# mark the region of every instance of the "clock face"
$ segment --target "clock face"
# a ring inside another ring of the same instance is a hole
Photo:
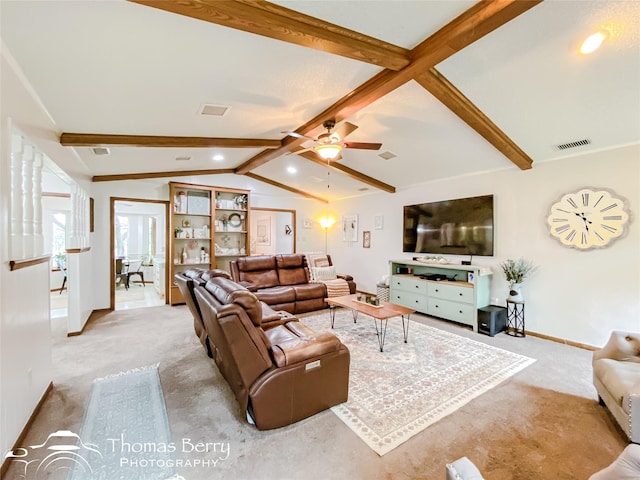
[[[608,191],[583,189],[582,190],[564,195],[558,202],[552,205],[547,220],[551,235],[555,237],[565,245],[582,249],[607,246],[612,240],[624,233],[629,216],[625,210],[623,201],[612,196]]]

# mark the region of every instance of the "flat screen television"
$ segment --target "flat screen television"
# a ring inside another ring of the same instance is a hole
[[[493,256],[494,233],[493,204],[493,194],[475,197],[465,198],[404,206],[403,235],[403,252],[435,254],[448,254],[482,256]]]

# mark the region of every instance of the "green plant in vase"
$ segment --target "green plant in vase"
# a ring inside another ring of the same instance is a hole
[[[509,295],[508,300],[523,302],[521,287],[527,277],[534,272],[538,268],[532,262],[523,258],[517,259],[519,260],[508,259],[499,264],[509,285]]]

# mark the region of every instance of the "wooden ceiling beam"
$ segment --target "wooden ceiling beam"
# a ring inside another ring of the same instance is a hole
[[[250,172],[247,172],[245,176],[271,185],[291,192],[305,197],[325,203],[329,203],[327,199],[321,197],[315,196],[301,190],[295,188],[267,178]]]
[[[322,159],[315,153],[311,151],[299,153],[299,155],[313,162],[340,172],[356,180],[374,187],[389,193],[395,193],[396,190],[394,186],[388,184],[350,168],[342,164],[335,161],[328,162]]]
[[[417,82],[472,128],[521,169],[524,170],[532,168],[533,160],[495,124],[439,72],[433,68],[416,77]]]
[[[128,0],[135,3],[259,35],[369,63],[393,70],[399,70],[409,64],[410,60],[409,50],[319,19],[266,1],[246,0],[185,0],[181,1],[169,0]]]
[[[421,43],[411,51],[412,62],[400,71],[384,70],[342,98],[296,130],[300,134],[306,135],[319,126],[327,119],[332,118],[339,122],[353,115],[367,106],[404,84],[427,71],[443,60],[540,3],[543,0],[494,0],[492,1],[482,1],[472,7]],[[235,172],[244,174],[291,150],[282,151],[276,149],[269,152],[262,152],[237,167]]]
[[[69,133],[65,132],[60,135],[60,144],[64,146],[83,147],[107,146],[130,147],[169,148],[262,148],[273,149],[281,146],[281,140],[259,139],[229,138],[197,137],[163,136],[126,135],[112,134],[101,134]]]
[[[188,176],[210,175],[219,174],[233,174],[235,173],[233,169],[204,169],[202,170],[185,170],[175,171],[155,172],[135,173],[108,175],[97,175],[92,177],[92,182],[120,181],[127,180],[135,180],[157,178]]]

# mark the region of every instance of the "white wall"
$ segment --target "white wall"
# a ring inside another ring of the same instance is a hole
[[[4,267],[0,270],[0,452],[4,453],[11,448],[52,380],[51,336],[49,298],[49,262],[14,271],[8,270],[9,254],[7,234],[10,230],[10,152],[12,128],[16,128],[49,158],[54,160],[56,171],[62,173],[69,184],[76,183],[90,193],[92,185],[86,167],[73,151],[60,145],[57,127],[8,51],[4,44],[0,44],[0,262]],[[87,291],[93,291],[91,266],[92,262],[92,251],[77,254],[77,282]],[[92,295],[88,294],[75,304],[75,311],[78,316],[77,327],[84,323],[94,304]]]
[[[511,168],[502,171],[418,185],[392,194],[380,193],[330,204],[339,217],[345,213],[359,213],[359,242],[352,244],[342,241],[339,223],[330,229],[329,250],[338,270],[355,276],[359,289],[375,292],[376,281],[388,271],[388,259],[412,257],[402,253],[402,207],[409,204],[489,194],[494,194],[495,212],[495,257],[474,257],[473,264],[492,266],[493,272],[491,299],[504,306],[507,294],[507,284],[497,264],[505,258],[527,257],[540,267],[524,286],[527,330],[590,345],[603,345],[612,329],[640,330],[640,236],[637,218],[640,205],[640,145],[623,148],[560,160],[534,164],[533,170],[521,171]],[[567,248],[549,235],[546,226],[546,215],[550,206],[565,193],[588,186],[606,188],[627,199],[632,215],[628,234],[608,248],[588,251]],[[371,230],[371,249],[362,248],[362,230]],[[375,230],[374,215],[384,215],[384,230]],[[469,257],[449,256],[456,263]]]
[[[9,271],[8,264],[10,260],[8,234],[10,230],[10,155],[12,122],[17,124],[24,133],[31,134],[30,139],[34,142],[38,136],[37,131],[51,129],[51,125],[47,117],[34,106],[32,99],[23,87],[6,59],[2,50],[0,70],[0,218],[0,281],[0,451],[3,455],[14,443],[52,378],[49,308],[49,262],[14,271]]]

